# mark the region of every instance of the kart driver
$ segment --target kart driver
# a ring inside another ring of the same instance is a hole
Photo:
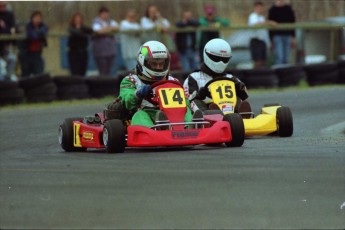
[[[226,69],[229,63],[232,56],[231,53],[231,47],[226,41],[222,39],[217,38],[211,40],[205,45],[203,53],[204,62],[201,65],[201,70],[191,73],[187,78],[184,83],[184,88],[186,96],[188,97],[191,103],[191,107],[193,111],[200,110],[204,111],[207,110],[220,109],[215,103],[212,103],[212,100],[208,90],[204,86],[210,81],[215,78],[220,77],[226,77],[234,81],[236,90],[237,97],[243,100],[247,100],[248,96],[247,90],[245,84],[237,78],[230,74],[226,73]]]
[[[157,41],[148,41],[141,46],[138,53],[136,70],[135,73],[130,74],[123,79],[120,84],[120,92],[119,97],[124,107],[129,111],[135,111],[131,121],[131,125],[138,125],[150,127],[156,124],[168,123],[167,117],[164,112],[160,111],[157,105],[154,105],[147,100],[146,99],[152,92],[150,85],[158,81],[165,80],[170,80],[179,81],[169,74],[170,62],[170,55],[168,50],[165,45]],[[186,97],[187,111],[185,115],[185,121],[192,121],[192,115],[188,99]],[[202,116],[201,111],[198,116]]]

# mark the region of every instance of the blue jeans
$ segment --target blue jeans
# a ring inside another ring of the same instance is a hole
[[[185,71],[189,71],[196,70],[198,68],[198,64],[196,60],[196,51],[190,48],[189,48],[185,50],[185,53],[180,53],[180,59],[182,66],[183,70]]]
[[[291,37],[288,35],[275,35],[273,38],[274,49],[275,59],[275,64],[286,64],[289,62],[290,50]]]

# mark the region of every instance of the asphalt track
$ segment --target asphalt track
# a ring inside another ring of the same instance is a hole
[[[74,117],[78,115],[88,115],[102,109],[103,105],[86,105],[24,109],[0,109],[0,142],[1,146],[0,183],[0,228],[61,229],[119,228],[124,229],[172,229],[256,229],[297,228],[302,229],[345,228],[345,87],[338,88],[315,88],[302,91],[288,91],[253,94],[250,99],[256,112],[265,103],[278,102],[291,108],[294,116],[295,131],[291,138],[263,137],[247,139],[242,148],[209,147],[201,146],[193,147],[160,149],[156,148],[143,150],[131,149],[122,154],[107,154],[103,151],[95,151],[84,153],[64,153],[57,142],[57,131],[59,123],[66,117]]]

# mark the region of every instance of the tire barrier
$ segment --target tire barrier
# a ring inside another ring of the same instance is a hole
[[[116,77],[108,77],[99,76],[95,77],[92,77],[86,78],[86,84],[88,85],[90,96],[93,97],[98,98],[108,96],[117,96],[119,93],[119,88],[120,82],[118,78]]]
[[[25,101],[30,102],[49,102],[55,100],[68,100],[90,98],[98,98],[106,96],[111,96],[116,97],[119,93],[119,87],[121,80],[132,72],[123,72],[116,77],[94,76],[94,77],[66,76],[54,76],[52,77],[48,74],[42,74],[21,79],[19,82],[5,81],[0,81],[0,106],[21,103]],[[268,88],[293,86],[297,85],[301,79],[306,79],[310,86],[328,84],[345,84],[345,61],[341,60],[337,62],[323,63],[303,66],[299,65],[295,66],[287,66],[270,69],[262,69],[246,70],[230,69],[228,72],[239,78],[246,84],[249,89],[254,88]],[[182,84],[189,74],[189,72],[181,71],[172,71],[171,75],[179,79]]]
[[[250,70],[243,70],[243,78],[241,79],[246,85],[248,89],[253,88],[274,88],[278,86],[278,78],[274,70],[275,69],[254,69]]]
[[[338,83],[341,84],[345,84],[345,60],[340,60],[342,61],[338,61],[337,66],[339,72],[338,79]]]
[[[0,81],[0,106],[4,105],[13,104],[17,104],[23,102],[25,97],[24,96],[24,90],[20,88],[17,82],[5,81]]]
[[[289,66],[285,67],[275,68],[275,72],[278,78],[279,86],[279,87],[283,87],[294,86],[298,85],[300,81],[301,80],[306,78],[306,74],[302,66]]]
[[[52,78],[58,89],[57,92],[58,99],[62,100],[81,99],[89,98],[90,97],[88,85],[86,83],[83,77],[77,76],[70,76],[72,77],[64,76],[56,76]]]
[[[19,86],[24,89],[25,93],[26,100],[29,102],[49,102],[53,101],[57,99],[57,87],[53,81],[49,74],[44,74],[40,75],[32,76],[24,78],[19,81]]]
[[[304,69],[306,73],[307,77],[307,81],[310,86],[320,85],[329,84],[336,84],[338,81],[339,76],[338,75],[339,73],[337,63],[324,63],[320,64],[305,66]]]

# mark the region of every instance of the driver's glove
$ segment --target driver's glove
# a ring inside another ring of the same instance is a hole
[[[197,99],[203,100],[207,97],[211,97],[210,93],[208,89],[209,88],[201,87],[198,92],[197,97]]]
[[[247,89],[244,83],[240,81],[237,81],[235,84],[236,89],[238,97],[243,100],[246,100],[248,98],[248,94]]]
[[[143,85],[135,91],[135,95],[139,98],[142,99],[150,95],[151,91],[151,89],[150,85],[147,85],[145,84]]]

